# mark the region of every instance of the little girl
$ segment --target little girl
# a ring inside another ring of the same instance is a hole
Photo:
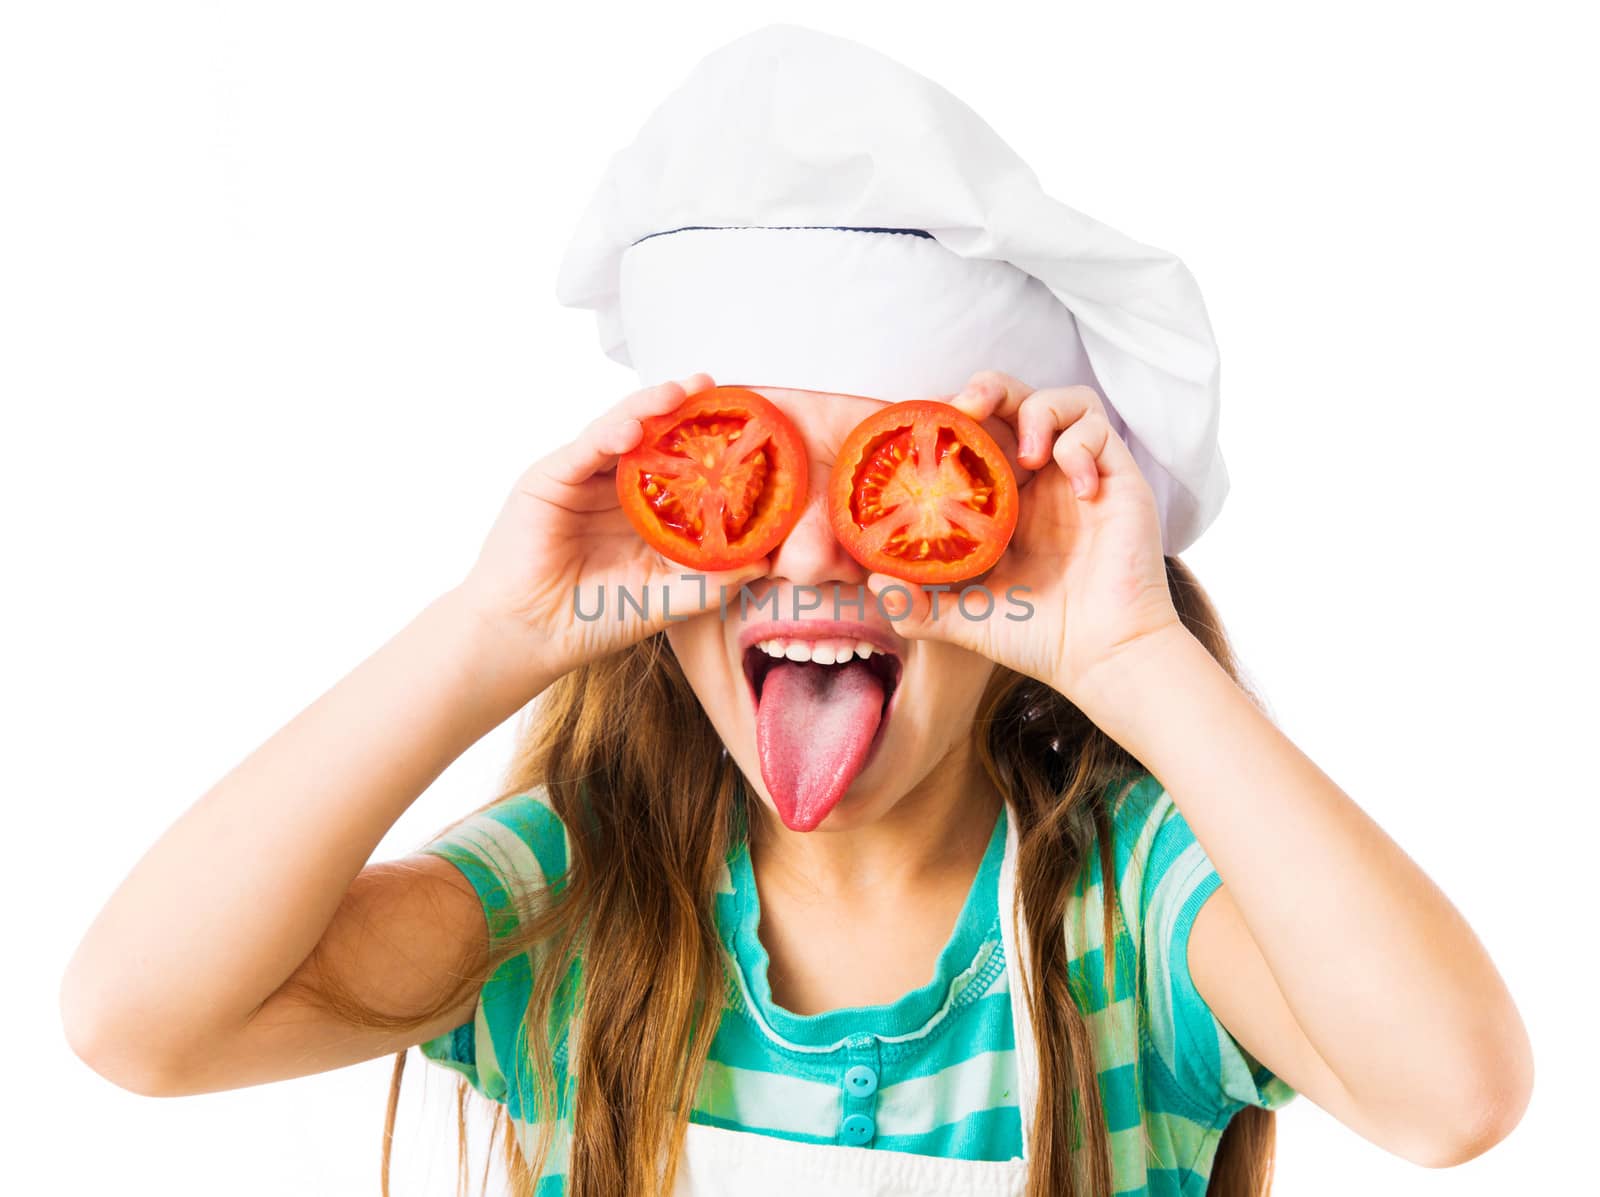
[[[604,348],[648,381],[518,478],[469,575],[221,780],[142,859],[83,938],[61,991],[70,1042],[99,1073],[138,1093],[183,1095],[263,1083],[396,1054],[389,1124],[410,1045],[492,1104],[514,1192],[547,1194],[1258,1195],[1270,1185],[1274,1111],[1299,1092],[1372,1142],[1427,1167],[1466,1161],[1510,1133],[1530,1096],[1532,1058],[1516,1006],[1469,926],[1404,852],[1276,728],[1241,684],[1217,615],[1179,554],[1215,515],[1227,484],[1216,445],[1215,352],[1198,294],[1182,265],[1048,200],[988,128],[940,88],[850,41],[777,25],[744,37],[705,61],[612,166],[563,268],[563,298],[599,310]],[[937,399],[984,423],[1020,482],[1020,517],[1010,546],[977,589],[1025,599],[980,610],[859,564],[829,521],[826,483],[848,433],[892,399]],[[620,508],[614,471],[652,421],[719,384],[744,384],[778,407],[804,441],[809,487],[798,521],[767,558],[695,575],[646,546]],[[503,792],[402,861],[367,863],[382,835],[454,758],[525,706],[523,734]],[[596,595],[654,597],[593,615]]]

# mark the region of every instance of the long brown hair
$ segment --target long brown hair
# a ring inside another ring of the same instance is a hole
[[[317,991],[324,1002],[354,1023],[408,1030],[432,1020],[477,988],[506,960],[527,951],[538,955],[525,1027],[556,1027],[575,1013],[575,1093],[565,1191],[572,1197],[643,1196],[670,1192],[688,1117],[721,1014],[726,978],[712,911],[719,870],[736,834],[736,770],[666,644],[660,635],[565,675],[530,708],[499,800],[540,787],[568,830],[569,868],[542,893],[524,896],[516,931],[497,942],[486,964],[459,969],[459,984],[427,1011],[406,1019],[375,1012],[323,974]],[[1141,773],[1141,765],[1064,697],[1031,678],[997,667],[980,703],[973,731],[980,761],[1018,820],[1017,896],[1029,934],[1030,1003],[1039,1065],[1027,1197],[1105,1197],[1112,1189],[1109,1143],[1092,1039],[1070,981],[1063,919],[1079,868],[1101,870],[1108,979],[1120,920],[1106,794],[1117,781]],[[1262,1197],[1271,1190],[1275,1123],[1273,1112],[1247,1105],[1231,1119],[1220,1140],[1207,1193],[1216,1197]],[[531,1162],[522,1155],[504,1103],[491,1103],[490,1155],[500,1139],[513,1197],[531,1197],[552,1140],[557,1113],[551,1039],[535,1034],[528,1041],[540,1131]],[[1180,620],[1259,707],[1261,701],[1242,676],[1212,604],[1192,573],[1177,557],[1166,558],[1167,579]],[[393,1130],[406,1051],[395,1056],[383,1146],[382,1187],[387,1197]],[[457,1087],[458,1194],[466,1197],[468,1181],[467,1082]],[[579,955],[584,984],[575,1010],[567,1004],[562,982]]]

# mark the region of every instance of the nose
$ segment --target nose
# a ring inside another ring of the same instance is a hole
[[[831,466],[812,458],[809,463],[810,474],[807,501],[801,517],[770,559],[770,574],[797,585],[822,586],[838,582],[853,586],[865,582],[869,572],[848,554],[833,532],[828,514],[828,484]]]

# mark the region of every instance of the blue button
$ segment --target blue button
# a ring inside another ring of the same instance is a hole
[[[845,1088],[850,1095],[863,1097],[868,1096],[876,1091],[878,1084],[878,1077],[876,1071],[865,1065],[856,1065],[847,1070],[844,1076]]]
[[[854,1144],[863,1144],[870,1140],[875,1134],[875,1125],[873,1119],[865,1115],[855,1114],[844,1119],[841,1129],[843,1136],[847,1142]]]

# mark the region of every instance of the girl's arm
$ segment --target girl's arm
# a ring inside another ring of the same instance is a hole
[[[145,1093],[193,1092],[312,1072],[396,1048],[391,1042],[356,1038],[326,1011],[268,1002],[327,939],[326,961],[356,993],[398,1014],[464,957],[466,935],[488,935],[480,910],[468,917],[460,897],[429,884],[444,877],[436,863],[362,866],[393,823],[451,761],[563,673],[665,627],[665,602],[652,603],[653,617],[584,622],[574,613],[574,587],[670,592],[670,611],[689,616],[767,568],[763,559],[736,571],[684,577],[639,540],[618,505],[613,466],[643,438],[642,420],[671,410],[713,381],[701,374],[637,391],[593,422],[577,440],[531,467],[518,479],[468,576],[219,781],[149,849],[95,919],[68,965],[59,996],[67,1037],[79,1055],[116,1082]],[[431,906],[446,934],[421,929]],[[405,992],[373,991],[392,982]]]
[[[1160,506],[1096,390],[1084,385],[1036,389],[1000,371],[981,371],[950,401],[975,419],[997,418],[1014,426],[1023,471],[1021,511],[1012,545],[984,582],[993,593],[1026,592],[1029,618],[966,620],[947,602],[942,615],[913,591],[897,626],[903,636],[951,640],[1054,687],[1142,762],[1169,793],[1224,882],[1197,915],[1189,943],[1195,985],[1219,1019],[1262,1063],[1371,1141],[1414,1161],[1443,1165],[1468,1159],[1502,1138],[1519,1119],[1530,1095],[1532,1068],[1528,1037],[1506,987],[1467,924],[1421,870],[1258,709],[1181,623],[1166,579]],[[874,574],[868,584],[882,597],[892,579]]]
[[[204,795],[147,851],[92,923],[71,959],[59,993],[66,1031],[75,1051],[102,1074],[139,1093],[192,1091],[186,1079],[202,1062],[227,1063],[229,1042],[317,946],[384,833],[453,759],[518,709],[540,682],[504,669],[505,648],[457,590],[440,597],[356,669],[267,740]],[[428,953],[418,938],[412,963],[443,965],[458,958],[461,945],[442,943]],[[470,928],[484,929],[474,901]]]
[[[1075,697],[1090,718],[1140,760],[1168,791],[1224,882],[1197,918],[1190,939],[1191,974],[1208,1005],[1258,1059],[1372,1141],[1416,1163],[1448,1167],[1479,1155],[1511,1132],[1530,1099],[1533,1066],[1529,1038],[1507,987],[1465,919],[1406,853],[1272,723],[1185,628],[1171,626],[1131,643],[1076,684]]]

